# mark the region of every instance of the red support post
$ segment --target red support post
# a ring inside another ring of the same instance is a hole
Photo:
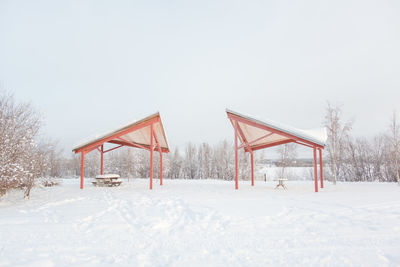
[[[323,169],[322,154],[322,149],[319,149],[319,153],[320,165],[320,180],[321,184],[320,187],[323,188]]]
[[[160,154],[160,185],[162,185],[162,150],[161,145],[158,138],[157,137],[156,133],[154,133],[154,137],[158,151]]]
[[[253,151],[250,151],[251,159],[251,185],[254,186],[254,160]]]
[[[313,149],[314,159],[314,171],[315,187],[315,192],[318,192],[318,180],[317,163],[317,157],[316,148],[314,145]]]
[[[153,124],[151,124],[150,127],[150,139],[151,137],[150,144],[150,189],[152,189],[153,175],[153,133],[154,129],[153,128]]]
[[[238,137],[238,124],[236,120],[235,122],[235,154],[235,188],[237,191],[238,187],[238,139],[237,141]]]
[[[160,150],[160,185],[163,185],[163,164],[162,153]]]
[[[105,174],[104,173],[104,164],[103,166],[104,156],[103,158],[104,154],[104,145],[101,145],[101,175]]]
[[[80,189],[83,189],[84,185],[84,160],[85,152],[81,152],[81,174]]]

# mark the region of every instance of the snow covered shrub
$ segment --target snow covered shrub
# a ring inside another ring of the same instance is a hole
[[[40,128],[40,122],[39,117],[30,104],[23,103],[19,104],[15,103],[14,99],[10,94],[0,94],[0,189],[1,193],[5,194],[8,189],[16,188],[25,189],[25,197],[29,197],[30,190],[34,184],[34,180],[40,173],[40,167],[38,163],[40,155],[35,139]]]
[[[386,156],[386,172],[388,175],[386,176],[388,181],[396,181],[400,186],[400,127],[397,118],[397,113],[393,111],[393,115],[389,127],[389,134],[386,135],[386,144],[388,152]]]
[[[51,187],[56,186],[60,184],[60,180],[53,177],[42,177],[38,179],[39,184],[42,186],[47,187]]]

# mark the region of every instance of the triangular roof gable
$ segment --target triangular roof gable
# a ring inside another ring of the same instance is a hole
[[[162,151],[168,153],[169,151],[169,147],[159,112],[156,113],[151,115],[144,118],[107,133],[96,137],[80,144],[74,147],[72,151],[76,153],[83,151],[90,151],[107,142],[115,144],[123,145],[140,148],[150,149],[150,128],[153,123],[154,131],[156,136],[159,141]]]
[[[323,134],[318,135],[316,134],[311,134],[311,131],[302,130],[269,120],[267,121],[263,121],[226,109],[229,118],[233,126],[235,127],[232,120],[236,120],[239,125],[239,137],[243,143],[247,143],[253,151],[264,148],[292,142],[298,142],[310,146],[316,146],[322,148],[324,148],[326,141],[326,131],[322,130]]]

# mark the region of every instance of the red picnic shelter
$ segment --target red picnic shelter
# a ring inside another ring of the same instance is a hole
[[[270,121],[261,121],[248,116],[243,115],[228,109],[226,109],[227,115],[234,129],[235,149],[235,189],[238,189],[238,151],[243,148],[245,152],[249,152],[251,157],[251,185],[254,186],[254,157],[253,152],[259,150],[284,144],[293,143],[299,144],[313,149],[314,163],[314,174],[315,192],[319,192],[318,191],[317,149],[319,153],[320,175],[321,188],[323,188],[323,175],[322,150],[324,149],[327,137],[325,129],[317,130],[301,130],[296,128]],[[238,138],[241,144],[238,146]]]
[[[77,153],[81,153],[81,175],[80,188],[83,189],[84,183],[84,159],[86,154],[94,150],[98,150],[101,154],[100,173],[103,176],[103,154],[124,146],[144,149],[150,151],[150,189],[152,189],[153,179],[153,152],[157,150],[160,155],[160,185],[163,185],[162,168],[162,153],[168,153],[169,149],[167,140],[161,119],[159,112],[134,122],[108,133],[92,139],[73,148],[73,152]],[[104,145],[106,142],[114,146],[104,151]]]

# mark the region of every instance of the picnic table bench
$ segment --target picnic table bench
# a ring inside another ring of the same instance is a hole
[[[119,175],[115,174],[107,174],[105,175],[99,175],[95,177],[96,181],[92,181],[93,185],[98,186],[108,186],[110,187],[115,186],[119,186],[122,182],[123,181],[119,179],[120,177]]]

